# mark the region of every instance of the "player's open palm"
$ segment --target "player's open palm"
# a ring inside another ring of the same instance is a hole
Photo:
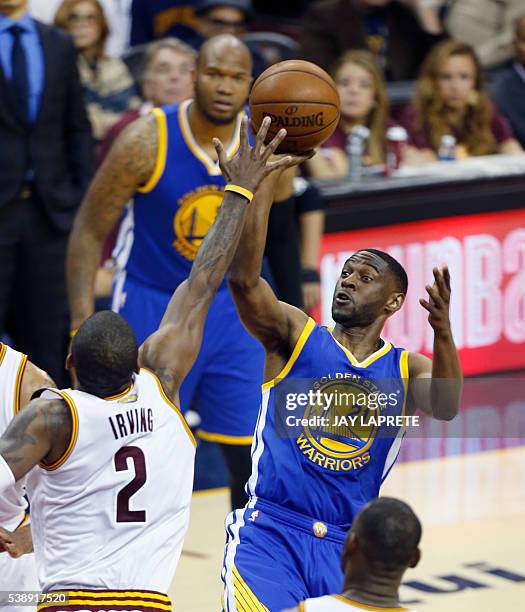
[[[429,313],[428,320],[433,329],[436,334],[450,332],[450,319],[449,315],[451,290],[450,281],[450,276],[448,267],[444,266],[441,270],[437,268],[433,268],[434,282],[433,286],[427,285],[426,290],[428,294],[428,301],[424,299],[420,299],[420,303]]]
[[[218,138],[213,139],[213,143],[217,152],[220,167],[227,181],[247,189],[252,192],[256,191],[263,180],[269,175],[279,170],[283,170],[299,163],[307,158],[288,155],[281,157],[274,161],[269,160],[286,136],[286,129],[281,129],[268,145],[264,145],[271,122],[270,118],[266,117],[263,121],[255,139],[254,147],[250,146],[248,132],[248,119],[244,116],[240,132],[240,145],[235,155],[229,161],[223,145]]]

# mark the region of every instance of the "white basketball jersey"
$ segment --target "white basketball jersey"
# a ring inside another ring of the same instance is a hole
[[[44,592],[63,589],[150,590],[166,594],[180,556],[184,537],[188,528],[194,469],[195,441],[178,409],[168,400],[156,376],[148,370],[142,368],[130,388],[120,395],[104,399],[79,391],[46,390],[41,398],[63,398],[68,404],[73,420],[72,438],[64,455],[52,465],[35,467],[28,481],[31,504],[33,541],[39,568],[39,578]]]
[[[350,600],[340,595],[330,595],[306,600],[298,605],[300,612],[363,612],[363,610],[378,612],[411,612],[405,608],[399,607],[393,608],[375,607],[362,604]]]
[[[24,370],[27,360],[27,356],[14,350],[5,344],[0,343],[0,435],[4,433],[7,427],[20,408],[20,390]],[[24,519],[27,506],[24,496],[25,490],[25,479],[22,479],[9,488],[0,495],[0,526],[12,531],[17,528]]]

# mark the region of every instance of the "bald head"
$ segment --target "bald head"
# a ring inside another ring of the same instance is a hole
[[[205,42],[199,54],[195,76],[195,100],[198,110],[210,122],[216,125],[221,125],[233,123],[242,107],[246,102],[251,84],[252,61],[250,52],[244,43],[231,34],[224,34],[211,38]]]
[[[247,71],[251,74],[252,62],[251,54],[247,46],[239,39],[233,35],[229,34],[222,34],[209,39],[202,46],[198,58],[198,67],[205,66],[212,62],[224,62],[226,58],[230,55],[234,57],[236,62],[245,67]]]

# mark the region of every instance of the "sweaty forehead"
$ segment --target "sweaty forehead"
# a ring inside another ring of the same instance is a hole
[[[358,251],[351,256],[347,261],[347,263],[352,263],[363,264],[368,265],[374,268],[377,272],[382,274],[388,272],[388,264],[382,259],[373,253],[366,251]]]

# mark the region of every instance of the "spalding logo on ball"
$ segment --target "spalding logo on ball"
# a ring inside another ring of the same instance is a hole
[[[299,60],[289,60],[275,64],[262,73],[255,82],[252,88],[249,100],[251,127],[256,134],[265,116],[270,117],[271,121],[267,142],[282,128],[287,129],[287,136],[276,152],[301,154],[318,147],[329,138],[337,126],[340,114],[340,102],[336,86],[332,78],[321,68],[310,62]]]

